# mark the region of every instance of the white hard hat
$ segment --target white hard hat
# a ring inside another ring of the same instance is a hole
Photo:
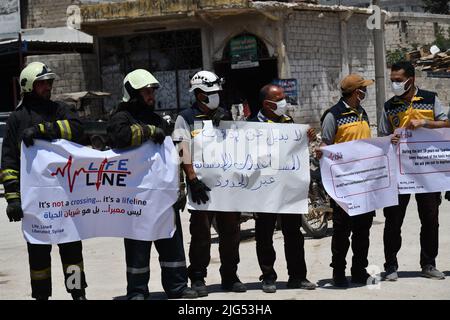
[[[137,69],[127,74],[123,81],[123,96],[122,101],[127,102],[133,97],[137,95],[138,90],[144,88],[149,87],[158,88],[160,85],[158,81],[151,73],[146,70],[142,69]]]
[[[219,78],[215,73],[208,71],[199,71],[194,75],[190,81],[190,92],[194,91],[195,89],[199,89],[205,92],[209,92],[222,90],[223,79]]]
[[[21,93],[33,92],[33,85],[35,81],[47,80],[56,78],[56,74],[52,72],[52,70],[42,62],[32,62],[25,67],[20,74],[20,81]]]

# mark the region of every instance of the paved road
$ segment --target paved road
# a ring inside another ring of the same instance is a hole
[[[254,235],[254,220],[243,223],[242,234],[243,238],[240,249],[241,261],[239,268],[239,276],[249,289],[246,293],[225,293],[220,290],[220,284],[217,236],[213,231],[212,257],[207,280],[210,292],[209,296],[201,299],[234,300],[263,299],[281,299],[285,300],[320,299],[450,299],[450,203],[445,199],[441,208],[440,225],[440,249],[436,267],[447,274],[446,280],[432,280],[420,277],[419,260],[419,239],[420,225],[414,200],[410,205],[403,229],[403,245],[399,255],[399,281],[392,283],[382,281],[372,287],[360,286],[353,286],[347,289],[338,289],[331,286],[330,250],[331,236],[320,239],[306,239],[305,246],[309,280],[318,284],[319,288],[313,291],[286,288],[287,274],[283,248],[283,238],[280,230],[275,232],[274,241],[277,253],[276,269],[279,276],[278,291],[273,294],[263,293],[258,278],[260,274],[256,259]],[[108,300],[124,295],[126,286],[123,240],[115,238],[98,238],[83,241],[85,265],[88,284],[87,295],[89,299],[101,299]],[[19,223],[9,223],[5,214],[6,200],[0,198],[0,300],[9,299],[31,299],[31,292],[29,284],[29,271],[26,247]],[[378,212],[371,230],[371,243],[369,258],[372,271],[381,270],[384,261],[383,256],[382,234],[384,222],[382,214]],[[55,245],[52,252],[53,280],[53,299],[71,299],[64,289],[62,270],[57,247]],[[151,261],[151,272],[150,289],[152,293],[151,299],[165,299],[160,282],[160,273],[157,255],[153,251]],[[186,211],[182,216],[186,253],[189,245],[188,219],[189,215]],[[346,259],[351,263],[351,251]]]

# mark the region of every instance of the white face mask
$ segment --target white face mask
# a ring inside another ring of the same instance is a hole
[[[276,104],[277,106],[278,107],[274,110],[272,110],[276,115],[281,116],[285,114],[287,110],[287,103],[285,99],[278,101],[277,102],[268,100],[269,101]]]
[[[406,88],[405,89],[406,84],[410,79],[405,80],[407,81],[401,82],[392,82],[391,87],[393,92],[395,96],[401,96],[407,92],[411,87],[411,85]]]
[[[204,102],[203,102],[210,110],[214,110],[217,109],[220,103],[220,97],[218,93],[216,93],[214,94],[208,95],[208,99],[209,101],[208,103]]]

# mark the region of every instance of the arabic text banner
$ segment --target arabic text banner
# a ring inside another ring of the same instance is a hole
[[[22,144],[21,167],[21,195],[24,214],[22,227],[26,241],[33,243],[62,243],[95,237],[124,237],[139,240],[151,241],[164,238],[170,238],[175,230],[174,215],[172,204],[176,201],[179,181],[177,153],[169,137],[162,146],[148,142],[136,149],[99,151],[64,140],[57,140],[52,143],[36,139],[34,146],[27,148]]]
[[[206,204],[198,205],[190,200],[187,208],[200,210],[281,213],[308,213],[308,194],[310,174],[309,167],[309,153],[307,145],[307,125],[245,122],[234,122],[222,121],[218,128],[214,128],[209,121],[204,121],[204,126],[193,139],[193,165],[198,177],[212,190],[209,194],[210,199]]]
[[[359,140],[327,146],[323,148],[323,155],[320,162],[322,181],[326,191],[336,202],[340,206],[351,216],[362,214],[381,208],[398,204],[398,196],[397,187],[395,153],[389,137],[378,138]]]
[[[450,129],[446,128],[438,129],[429,129],[422,128],[415,130],[410,130],[402,129],[395,132],[400,133],[401,138],[398,144],[397,152],[398,168],[398,185],[399,193],[406,194],[432,192],[437,192],[450,190]]]

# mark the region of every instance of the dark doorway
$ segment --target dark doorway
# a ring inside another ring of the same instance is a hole
[[[2,77],[0,77],[0,112],[6,112],[14,110],[19,99],[20,99],[19,95],[20,91],[19,86],[18,79],[20,72],[20,63],[19,42],[17,41],[0,46],[0,70],[2,70]]]
[[[223,98],[227,106],[240,103],[245,99],[247,100],[252,112],[252,116],[256,115],[259,109],[259,92],[262,87],[270,82],[277,77],[277,59],[268,59],[264,60],[259,60],[259,67],[243,69],[231,69],[231,64],[218,62],[214,66],[216,74],[225,79],[224,90],[224,94]]]
[[[259,109],[259,92],[262,87],[278,77],[277,58],[269,57],[267,48],[263,41],[255,36],[257,40],[257,51],[259,66],[250,68],[234,69],[231,68],[230,50],[230,42],[224,49],[222,61],[218,61],[214,63],[215,74],[225,79],[223,99],[227,107],[241,102],[246,99],[252,111],[252,116],[256,115]],[[237,36],[239,38],[242,34]]]

